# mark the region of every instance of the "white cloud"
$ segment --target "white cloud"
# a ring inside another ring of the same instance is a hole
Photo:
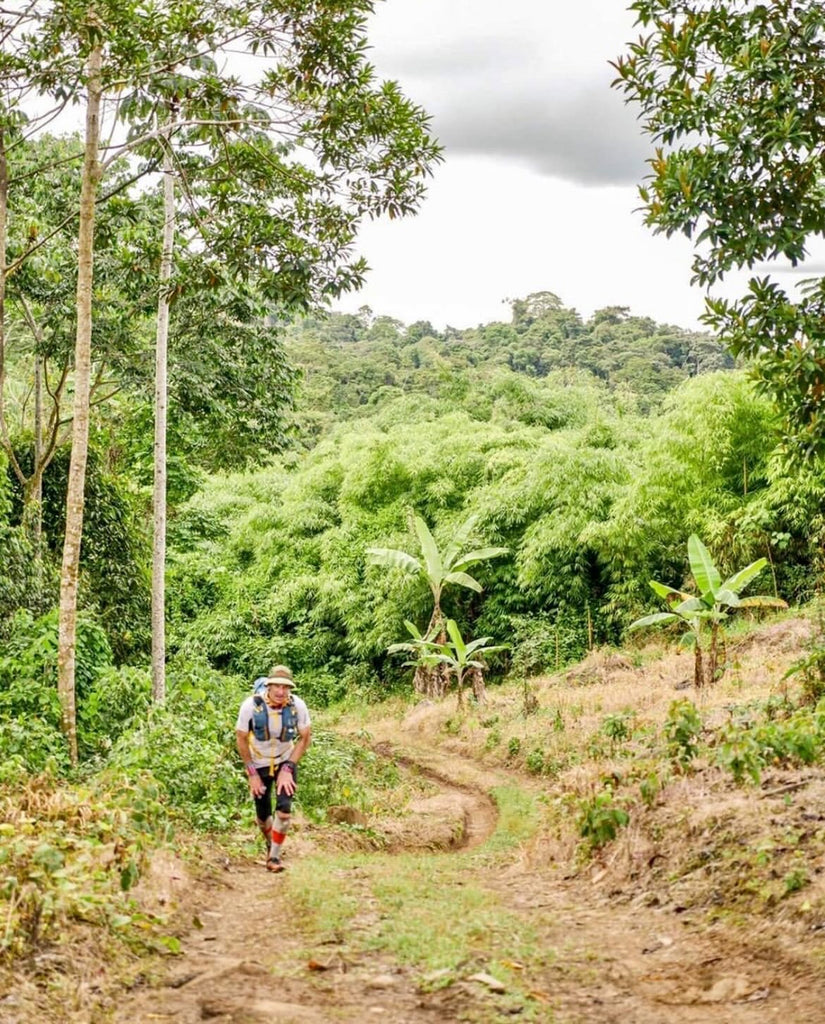
[[[634,113],[623,104],[620,98],[603,86],[590,84],[561,98],[552,94],[542,95],[514,90],[501,94],[483,89],[446,105],[434,120],[435,131],[445,147],[447,159],[456,154],[493,155],[506,161],[523,162],[540,173],[585,185],[608,185],[639,182],[644,173],[648,147],[637,130]]]
[[[607,62],[621,51],[625,33],[630,31],[630,17],[620,4],[605,6],[604,0],[578,0],[574,6],[521,0],[495,5],[484,0],[392,0],[380,6],[373,24],[374,57],[380,74],[400,78],[406,91],[433,115],[433,130],[450,153],[470,153],[523,161],[544,173],[587,183],[635,182],[643,171],[646,148],[636,127],[635,114],[609,86],[614,73]]]
[[[507,0],[391,0],[377,5],[370,34],[378,74],[398,79],[406,93],[432,113],[434,131],[444,144],[446,162],[436,170],[428,198],[415,219],[365,225],[359,247],[373,268],[363,291],[342,301],[338,308],[354,310],[363,304],[408,322],[419,319],[461,327],[510,316],[505,300],[548,289],[586,316],[601,307],[619,303],[659,321],[695,326],[703,309],[703,293],[689,286],[691,249],[688,240],[656,238],[642,225],[636,186],[644,174],[649,145],[640,135],[634,112],[609,85],[615,75],[608,62],[626,50],[626,42],[637,34],[624,0]]]

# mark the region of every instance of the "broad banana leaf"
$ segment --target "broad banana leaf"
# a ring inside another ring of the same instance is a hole
[[[736,573],[723,583],[723,588],[731,590],[738,594],[746,585],[752,579],[766,567],[767,563],[767,559],[763,557],[755,561]]]
[[[412,653],[418,650],[418,646],[410,642],[399,642],[388,646],[385,651],[389,654],[392,654],[402,652]]]
[[[697,535],[693,534],[688,538],[688,556],[690,567],[700,593],[704,594],[710,590],[714,595],[721,587],[721,577],[718,570],[714,564],[707,549]]]
[[[366,552],[371,564],[382,565],[394,568],[400,568],[408,573],[415,574],[419,573],[422,568],[420,561],[413,556],[401,550],[382,548],[368,548]]]
[[[415,640],[423,642],[429,642],[432,638],[430,634],[425,635],[420,632],[415,624],[405,618],[404,623],[408,631]]]
[[[509,645],[496,645],[480,647],[480,648],[475,647],[473,642],[467,647],[468,653],[473,653],[485,656],[509,649]],[[486,640],[492,639],[488,637],[483,639]]]
[[[463,572],[452,572],[444,577],[444,582],[449,583],[455,583],[473,590],[478,593],[482,592],[483,588],[474,578]]]
[[[679,616],[672,612],[658,612],[643,617],[630,624],[628,630],[646,627],[646,626],[668,622],[678,621]]]
[[[787,608],[788,604],[783,600],[776,597],[765,595],[755,595],[740,600],[740,607],[764,607]]]
[[[452,539],[445,550],[443,558],[446,568],[454,568],[453,563],[459,553],[466,544],[474,528],[478,518],[477,514],[472,514],[456,530]]]
[[[702,599],[697,597],[689,597],[673,609],[674,613],[680,617],[692,617],[706,615],[709,609]]]
[[[691,595],[660,583],[656,581],[650,580],[649,584],[656,594],[669,602],[672,596],[677,596],[683,600],[689,600]]]
[[[490,548],[477,549],[460,556],[454,564],[445,559],[447,567],[452,571],[461,571],[480,561],[498,557],[509,553],[509,549],[505,547],[488,547]]]
[[[414,527],[420,543],[428,577],[432,581],[439,583],[444,576],[441,558],[436,544],[431,532],[422,517],[414,516]]]
[[[506,649],[508,645],[503,645],[487,646],[493,638],[489,636],[478,638],[466,644],[466,651],[468,655],[484,647],[484,654]]]
[[[456,623],[454,619],[447,619],[446,628],[449,635],[455,648],[457,657],[460,661],[464,661],[466,657],[466,646]]]

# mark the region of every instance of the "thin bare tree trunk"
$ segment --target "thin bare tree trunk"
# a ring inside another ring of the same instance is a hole
[[[0,127],[0,430],[2,434],[3,448],[8,450],[9,442],[5,414],[5,377],[6,373],[5,360],[6,330],[5,304],[6,294],[6,272],[7,260],[6,256],[8,223],[8,171],[4,130]]]
[[[704,675],[703,660],[701,648],[697,638],[694,649],[694,685],[696,689],[701,689],[704,685]]]
[[[457,710],[462,711],[464,708],[464,673],[462,669],[458,669],[456,672]]]
[[[717,622],[713,622],[711,626],[711,637],[707,668],[707,677],[706,681],[709,686],[716,682],[717,675],[718,653],[719,626]]]
[[[42,394],[43,383],[42,378],[42,358],[36,353],[34,361],[34,419],[33,466],[31,474],[23,483],[23,503],[22,524],[34,547],[35,565],[39,586],[42,575],[42,507],[43,447]],[[39,334],[35,334],[35,340],[38,345],[40,341]]]
[[[476,667],[471,670],[472,691],[477,704],[482,705],[486,703],[486,690],[483,672],[481,669]]]
[[[34,449],[33,474],[35,478],[32,490],[32,500],[35,504],[32,534],[38,567],[42,567],[42,471],[43,451],[42,358],[38,352],[35,356],[34,373]]]
[[[88,454],[89,412],[91,377],[92,298],[93,278],[95,201],[100,175],[99,153],[102,50],[99,44],[90,51],[87,64],[88,82],[84,155],[79,216],[78,252],[77,308],[72,444],[67,488],[65,533],[60,585],[58,652],[58,692],[61,705],[62,727],[67,740],[72,763],[78,763],[75,691],[77,611],[80,552],[83,524],[85,478]]]
[[[175,210],[174,183],[170,141],[171,124],[165,142],[164,167],[164,228],[159,280],[156,341],[154,461],[152,605],[152,662],[153,700],[158,703],[164,702],[166,690],[165,669],[165,591],[167,459],[167,425],[168,393],[167,382],[169,315],[169,294],[168,285],[171,278],[175,232]]]

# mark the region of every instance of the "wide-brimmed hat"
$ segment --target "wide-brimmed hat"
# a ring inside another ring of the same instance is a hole
[[[292,672],[286,665],[276,665],[271,668],[266,681],[268,685],[274,684],[283,685],[290,687],[294,687],[295,685]]]

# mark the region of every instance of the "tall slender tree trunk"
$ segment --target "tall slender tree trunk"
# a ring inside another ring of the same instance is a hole
[[[62,727],[67,740],[72,764],[78,759],[76,723],[75,682],[78,582],[84,508],[84,492],[88,450],[91,368],[92,305],[95,203],[100,174],[99,152],[102,50],[99,44],[90,51],[87,63],[88,88],[85,131],[85,143],[80,202],[78,242],[77,314],[72,443],[67,489],[65,534],[60,583],[58,654],[58,691],[61,707]]]
[[[5,413],[5,386],[6,364],[5,356],[6,338],[6,320],[5,311],[8,220],[8,170],[6,152],[6,135],[4,129],[0,128],[0,429],[4,448],[9,448],[9,441]]]
[[[41,356],[38,352],[35,356],[34,371],[34,447],[32,500],[35,504],[32,528],[32,536],[34,543],[38,572],[42,569],[42,472],[43,450],[43,379],[43,365]]]
[[[44,596],[43,545],[43,358],[38,351],[35,356],[35,431],[34,456],[31,507],[31,535],[35,550],[35,584],[37,588],[37,599],[42,602]]]
[[[36,353],[34,361],[34,419],[33,464],[32,472],[23,485],[23,503],[22,524],[33,546],[37,579],[38,594],[42,583],[42,494],[43,464],[42,356]],[[39,345],[40,337],[35,334],[35,340]]]
[[[164,226],[159,281],[156,340],[153,523],[152,618],[152,662],[153,700],[158,703],[164,701],[166,690],[165,667],[165,572],[167,505],[167,427],[168,393],[167,381],[169,316],[169,283],[172,272],[175,231],[175,207],[174,182],[171,149],[171,118],[170,127],[165,140],[164,169]]]

